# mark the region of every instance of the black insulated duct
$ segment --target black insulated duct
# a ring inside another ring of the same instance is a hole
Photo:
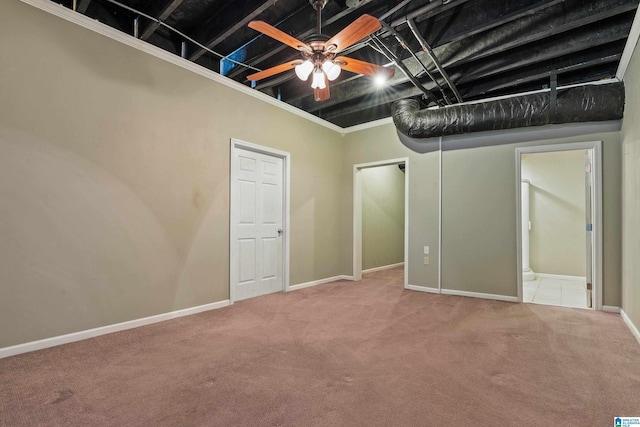
[[[552,124],[620,120],[623,116],[625,95],[623,82],[602,84],[586,85],[557,90],[555,105],[551,105],[552,96],[551,91],[517,96],[490,101],[420,110],[418,100],[401,100],[394,103],[392,109],[394,124],[399,132],[411,138],[428,138],[477,132],[501,130]]]

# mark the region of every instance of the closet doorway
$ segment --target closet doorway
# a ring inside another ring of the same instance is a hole
[[[363,271],[370,272],[404,265],[404,286],[407,286],[407,271],[406,267],[408,234],[408,185],[409,169],[408,158],[402,158],[354,165],[353,216],[353,272],[354,280],[361,280]]]

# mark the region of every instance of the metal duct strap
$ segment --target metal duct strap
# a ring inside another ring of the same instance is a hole
[[[551,124],[619,120],[623,117],[625,95],[623,82],[617,82],[608,84],[588,85],[558,89],[554,114],[551,115],[551,95],[549,91],[512,97],[491,101],[420,110],[418,100],[401,100],[393,103],[393,119],[398,132],[413,138],[428,138],[477,132],[510,129]]]

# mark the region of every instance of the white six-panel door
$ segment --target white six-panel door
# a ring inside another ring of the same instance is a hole
[[[231,215],[232,238],[231,247],[231,281],[233,300],[240,300],[283,290],[283,215],[284,211],[283,196],[284,192],[283,159],[278,157],[236,147],[232,152]]]

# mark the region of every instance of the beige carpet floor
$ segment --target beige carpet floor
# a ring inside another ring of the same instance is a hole
[[[401,268],[367,275],[360,283],[343,281],[239,302],[230,307],[0,360],[0,426],[99,426],[473,426],[612,426],[614,416],[640,416],[640,346],[618,315],[587,310],[492,301],[403,290]]]

